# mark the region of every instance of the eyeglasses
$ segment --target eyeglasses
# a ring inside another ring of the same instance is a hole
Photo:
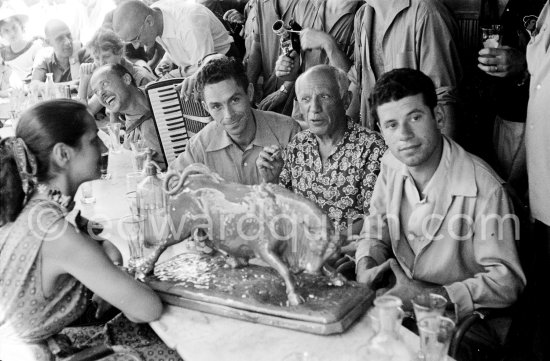
[[[93,91],[94,94],[99,97],[101,92],[107,87],[111,85],[111,83],[109,80],[105,80],[101,82],[100,82],[98,87],[95,89]]]
[[[142,35],[143,29],[144,31],[145,21],[148,19],[146,18],[145,18],[143,23],[139,30],[139,31],[136,37],[135,36],[132,40],[126,41],[124,42],[127,44],[132,44],[132,45],[139,42]]]

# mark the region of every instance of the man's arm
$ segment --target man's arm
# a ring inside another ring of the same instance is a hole
[[[457,305],[458,316],[461,317],[471,312],[475,309],[483,307],[490,308],[501,308],[510,306],[515,301],[525,285],[525,277],[520,264],[515,243],[515,230],[519,223],[515,224],[514,215],[509,204],[509,200],[504,188],[500,187],[495,191],[481,199],[476,207],[476,214],[473,232],[473,258],[481,270],[472,277],[459,282],[455,282],[444,286],[451,301]]]
[[[392,218],[387,216],[386,211],[389,200],[385,198],[386,190],[388,182],[382,169],[376,182],[370,204],[369,215],[365,217],[362,230],[357,243],[357,248],[355,256],[356,260],[356,265],[357,279],[368,284],[374,281],[377,275],[369,275],[370,271],[377,267],[381,267],[385,270],[390,265],[382,266],[392,256],[391,241],[388,222],[392,222]]]
[[[300,36],[301,47],[304,52],[313,49],[323,49],[327,55],[329,60],[329,64],[341,69],[346,72],[350,69],[352,63],[343,51],[339,48],[335,39],[328,33],[310,28],[302,29]]]
[[[189,142],[184,153],[180,154],[176,159],[169,164],[169,170],[174,170],[178,172],[182,172],[188,165],[195,163],[206,163],[203,155],[199,148],[200,147],[195,146],[193,141],[196,137],[195,135]]]
[[[353,64],[348,73],[348,78],[350,79],[350,83],[349,90],[352,94],[352,99],[350,104],[345,114],[350,117],[354,122],[360,124],[360,118],[361,96],[361,88],[359,82],[356,66]],[[356,61],[358,58],[356,56]]]
[[[458,98],[458,85],[462,75],[462,70],[459,56],[456,44],[454,40],[458,36],[456,23],[449,13],[446,9],[437,8],[435,9],[428,9],[420,21],[419,28],[419,54],[420,58],[419,69],[431,78],[435,85],[438,97],[438,102],[444,110],[446,118],[443,133],[454,136],[456,125],[456,113],[455,108]]]

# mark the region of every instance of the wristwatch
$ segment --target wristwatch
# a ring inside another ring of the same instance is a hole
[[[280,91],[286,94],[290,93],[289,92],[287,88],[286,88],[284,84],[283,84],[279,90]]]

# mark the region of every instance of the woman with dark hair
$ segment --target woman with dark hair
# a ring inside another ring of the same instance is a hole
[[[23,113],[16,129],[15,137],[0,140],[0,286],[0,340],[0,359],[4,361],[13,360],[51,360],[54,352],[60,357],[60,331],[81,316],[86,310],[90,291],[106,302],[121,310],[128,320],[135,322],[149,322],[157,319],[163,310],[160,299],[148,286],[135,280],[116,266],[121,260],[120,254],[109,241],[98,242],[86,232],[87,227],[76,228],[65,217],[74,205],[73,198],[81,183],[100,178],[100,157],[103,145],[98,137],[95,121],[83,104],[70,100],[55,100],[41,103]],[[160,347],[158,338],[144,343]],[[164,355],[171,354],[177,359],[173,351],[164,349]],[[125,323],[122,315],[113,319]],[[139,329],[139,325],[133,325],[133,329]]]

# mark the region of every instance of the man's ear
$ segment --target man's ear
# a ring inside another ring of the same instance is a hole
[[[201,101],[201,104],[204,109],[208,112],[209,112],[209,110],[205,101]]]
[[[249,83],[247,90],[247,92],[250,102],[253,102],[254,96],[254,85],[251,83]]]
[[[344,109],[347,111],[351,103],[352,99],[352,92],[348,90],[349,91],[346,91],[342,98],[343,106],[344,104]]]
[[[435,119],[436,120],[437,128],[441,130],[444,128],[445,124],[445,112],[443,107],[439,104],[437,104],[433,110]]]
[[[125,74],[124,74],[122,78],[123,82],[127,85],[130,85],[132,81],[131,75],[127,73]]]
[[[51,156],[51,161],[55,163],[59,168],[64,168],[71,159],[74,152],[72,148],[63,143],[56,143],[52,149]]]
[[[153,26],[154,24],[154,17],[150,14],[148,15],[147,15],[144,21],[145,24],[146,22],[149,26]]]

